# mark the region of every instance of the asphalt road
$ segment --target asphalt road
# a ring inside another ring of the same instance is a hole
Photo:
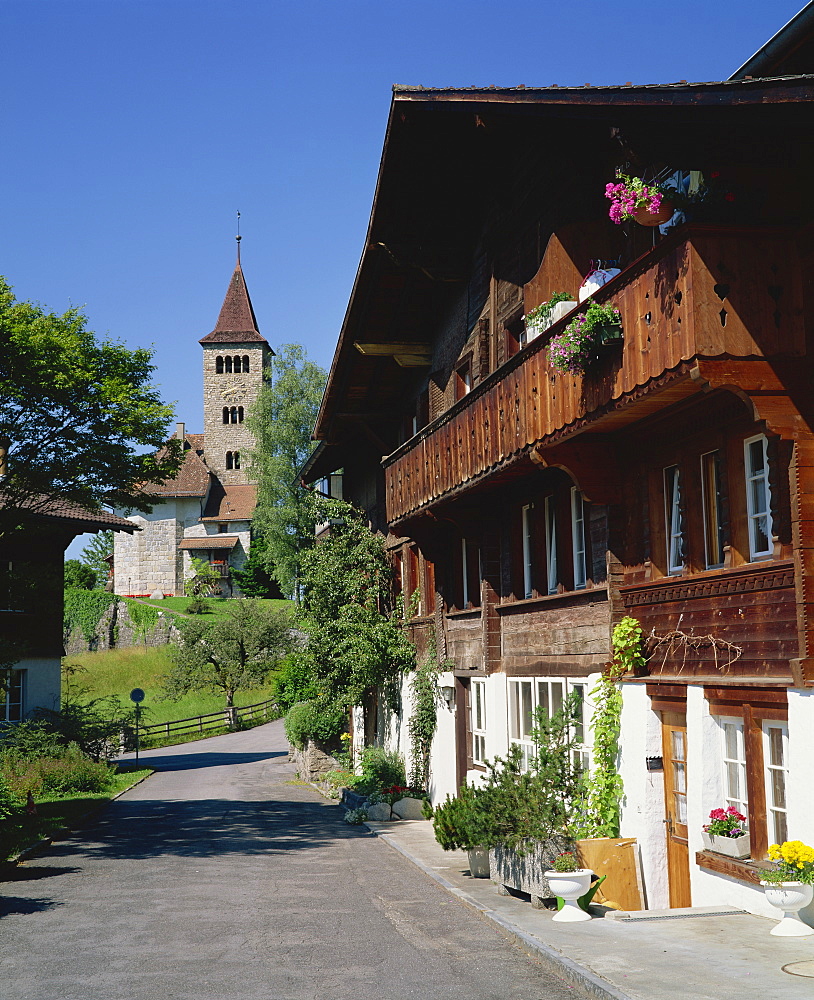
[[[401,1000],[412,997],[481,1000],[559,1000],[576,992],[542,970],[500,931],[446,893],[399,854],[361,828],[344,825],[341,810],[294,780],[280,721],[252,730],[142,755],[161,770],[121,798],[72,839],[53,844],[44,854],[18,867],[14,881],[0,883],[0,999],[5,1000],[354,1000]]]

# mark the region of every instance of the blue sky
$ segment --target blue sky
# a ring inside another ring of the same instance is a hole
[[[463,2],[367,0],[276,2],[243,0],[0,0],[2,123],[0,269],[21,297],[58,311],[81,305],[93,330],[134,346],[155,345],[158,385],[191,431],[202,430],[200,337],[213,328],[234,262],[235,211],[240,210],[244,269],[261,330],[273,346],[296,340],[324,367],[329,365],[364,240],[393,83],[433,86],[536,86],[724,79],[803,6],[803,0],[727,0],[657,4],[633,0]]]

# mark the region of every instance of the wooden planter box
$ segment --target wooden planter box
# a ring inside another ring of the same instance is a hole
[[[532,906],[539,909],[543,907],[543,900],[554,896],[544,873],[553,868],[555,857],[571,848],[571,842],[563,838],[553,838],[545,842],[531,845],[527,853],[521,855],[515,851],[499,845],[490,851],[490,878],[498,884],[498,893],[505,895],[509,895],[511,890],[530,893]]]

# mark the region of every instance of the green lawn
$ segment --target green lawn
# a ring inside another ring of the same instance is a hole
[[[113,695],[128,707],[132,707],[129,697],[130,691],[137,687],[144,689],[146,697],[142,705],[142,720],[144,724],[172,721],[217,711],[223,708],[225,703],[222,695],[205,692],[191,693],[177,701],[164,701],[160,677],[170,670],[170,646],[155,647],[136,647],[79,654],[65,658],[64,664],[84,668],[72,678],[74,683],[87,690],[85,698],[95,698]],[[235,699],[236,705],[241,706],[263,701],[271,697],[270,687],[266,685],[258,688],[237,692]]]
[[[139,599],[162,610],[174,613],[185,613],[191,599],[184,596],[176,596],[158,600],[146,599]],[[211,611],[203,615],[205,620],[225,617],[232,600],[227,598],[207,598]],[[295,610],[295,605],[293,601],[278,599],[258,599],[261,604],[274,610]]]
[[[0,861],[8,860],[44,838],[52,836],[66,827],[72,829],[79,825],[82,819],[109,801],[117,794],[154,772],[148,768],[124,768],[115,775],[111,789],[105,793],[97,794],[81,793],[73,796],[44,798],[37,801],[37,816],[31,817],[23,813],[0,824]]]

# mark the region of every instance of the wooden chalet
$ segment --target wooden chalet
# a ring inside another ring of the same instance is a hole
[[[810,292],[814,253],[814,192],[810,180],[814,135],[814,79],[808,16],[788,40],[726,82],[646,86],[441,90],[395,87],[369,230],[314,436],[321,440],[307,470],[311,480],[342,470],[344,497],[362,506],[393,552],[418,648],[452,665],[444,683],[455,687],[454,711],[442,714],[433,754],[433,797],[442,798],[512,743],[529,748],[533,709],[553,710],[574,689],[584,697],[583,759],[590,763],[590,691],[610,654],[610,631],[623,616],[637,618],[649,640],[648,675],[624,681],[621,772],[626,785],[621,834],[639,838],[649,906],[729,903],[759,912],[766,906],[756,884],[768,843],[787,838],[814,841],[814,807],[804,785],[814,750],[814,311]],[[576,293],[595,261],[618,261],[619,273],[592,296],[621,310],[624,344],[609,348],[584,376],[559,374],[549,365],[548,346],[574,313],[531,340],[523,317],[557,292]],[[711,195],[666,230],[610,222],[605,187],[619,167],[634,175],[702,173]],[[701,829],[711,808],[734,804],[749,816],[751,860],[731,862],[701,848]]]

